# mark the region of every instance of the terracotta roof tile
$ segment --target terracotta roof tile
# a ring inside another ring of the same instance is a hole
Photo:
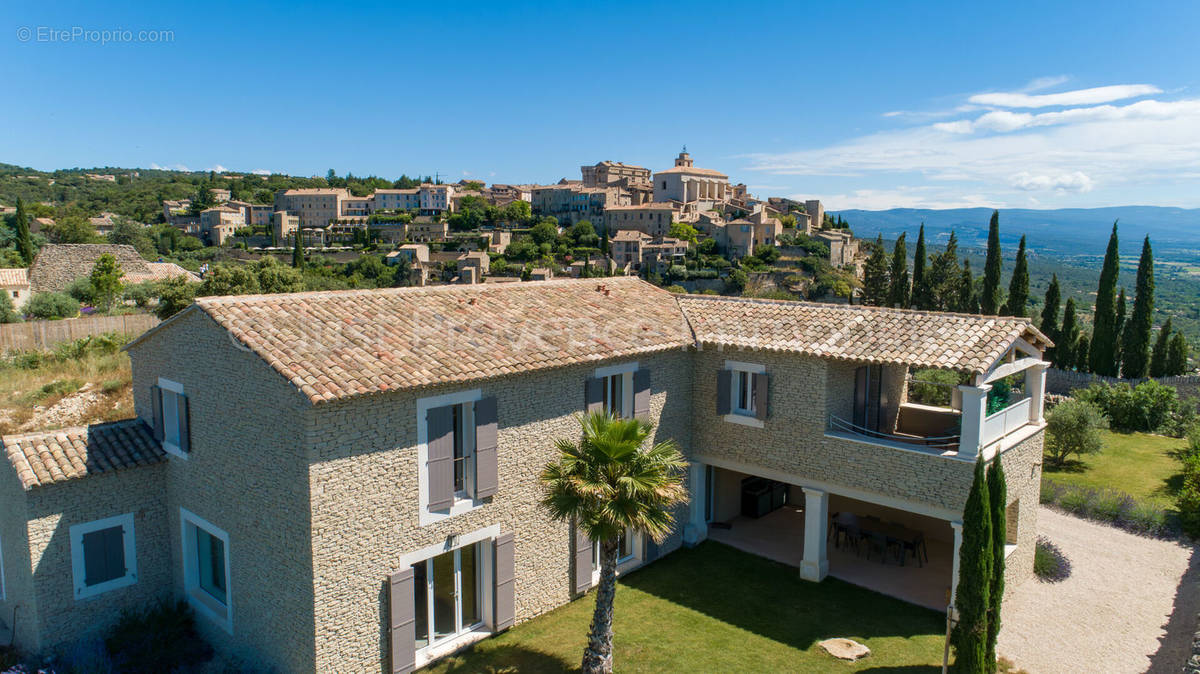
[[[25,268],[0,268],[0,286],[7,287],[12,287],[25,286],[29,285],[28,276],[28,270]]]
[[[138,418],[114,422],[16,435],[3,436],[0,441],[23,486],[27,490],[37,487],[162,461],[165,455],[158,442],[153,439],[151,430]]]
[[[975,373],[984,372],[1020,338],[1046,346],[1050,342],[1025,318],[979,316],[870,307],[752,299],[699,296],[679,296],[678,301],[700,344],[777,350],[839,360],[905,364],[917,367],[949,369]]]
[[[438,383],[464,381],[662,350],[693,344],[692,335],[672,294],[635,278],[555,280],[513,284],[430,287],[201,298],[196,305],[298,388],[314,403],[382,391],[412,388]]]

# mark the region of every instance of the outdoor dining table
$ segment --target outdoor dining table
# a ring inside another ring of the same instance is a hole
[[[919,548],[923,545],[923,533],[895,523],[886,522],[874,517],[859,517],[851,513],[836,513],[833,519],[834,531],[846,534],[848,538],[853,536],[855,529],[860,537],[867,538],[873,534],[885,538],[885,552],[893,545],[898,545],[900,549],[899,559],[901,566],[905,566],[908,550],[912,550],[919,564],[923,566]]]

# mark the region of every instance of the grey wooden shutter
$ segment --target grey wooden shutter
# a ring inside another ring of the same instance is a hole
[[[162,389],[155,384],[150,387],[151,393],[152,420],[153,438],[161,443],[164,438],[164,430],[162,406]]]
[[[82,534],[81,541],[83,551],[85,576],[84,585],[90,587],[106,580],[107,557],[104,543],[105,539],[103,531],[94,531]]]
[[[475,404],[476,446],[475,454],[476,474],[476,497],[481,499],[495,495],[498,490],[498,470],[497,459],[498,431],[497,401],[495,397],[480,398]]]
[[[647,535],[643,534],[645,542],[643,558],[642,562],[647,563],[656,560],[659,555],[659,545],[651,538]]]
[[[755,373],[753,376],[753,381],[755,416],[760,420],[764,420],[768,417],[769,409],[769,376],[765,373]]]
[[[650,373],[648,369],[640,368],[633,373],[634,396],[633,400],[634,412],[633,417],[643,419],[649,418],[650,414]]]
[[[591,587],[592,579],[593,543],[587,535],[578,527],[573,527],[575,573],[574,578],[574,592],[579,593],[584,593]]]
[[[498,536],[494,541],[494,576],[495,580],[494,605],[494,630],[499,631],[509,628],[515,623],[515,582],[514,537],[512,533],[506,533]]]
[[[854,405],[852,422],[855,426],[862,427],[866,427],[867,394],[868,384],[868,368],[864,366],[856,369],[855,374]]]
[[[447,509],[453,504],[454,492],[453,460],[454,444],[453,412],[451,405],[427,410],[427,467],[428,489],[428,510],[432,512]]]
[[[125,533],[123,526],[116,526],[105,531],[105,546],[106,564],[111,578],[123,578],[126,574],[125,543],[124,537]]]
[[[393,574],[389,577],[389,594],[391,673],[396,674],[407,674],[415,669],[415,627],[414,594],[414,570],[410,567]]]
[[[175,399],[177,406],[177,412],[179,428],[179,446],[181,451],[186,454],[190,452],[190,421],[188,399],[186,395],[180,394],[175,394]]]
[[[717,415],[726,415],[732,412],[731,396],[732,380],[733,371],[728,370],[721,370],[718,372],[717,385]]]
[[[603,407],[604,386],[604,382],[603,378],[593,377],[588,377],[585,381],[585,412],[589,413],[602,411]]]

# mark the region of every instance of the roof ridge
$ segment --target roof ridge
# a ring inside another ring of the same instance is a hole
[[[78,432],[85,432],[95,428],[115,427],[137,423],[146,423],[141,418],[136,416],[130,418],[80,425],[76,425],[52,429],[33,430],[10,434],[0,436],[0,442],[11,440],[20,440],[38,436],[43,436],[51,434],[68,434]]]
[[[768,298],[710,295],[688,294],[679,297],[690,299],[694,298],[710,301],[725,301],[741,303],[753,303],[787,305],[821,308],[859,310],[864,311],[891,312],[913,315],[922,315],[943,317],[948,316],[977,319],[991,319],[1005,321],[1026,322],[1033,326],[1033,317],[1023,317],[931,310],[865,305],[823,303],[809,300],[791,300]]]

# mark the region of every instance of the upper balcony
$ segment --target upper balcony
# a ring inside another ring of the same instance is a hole
[[[1043,361],[1041,349],[1019,338],[983,372],[911,368],[907,365],[865,365],[855,369],[854,402],[849,416],[831,409],[826,435],[860,442],[972,460],[981,452],[988,458],[1043,426],[1043,398],[1047,363]]]

